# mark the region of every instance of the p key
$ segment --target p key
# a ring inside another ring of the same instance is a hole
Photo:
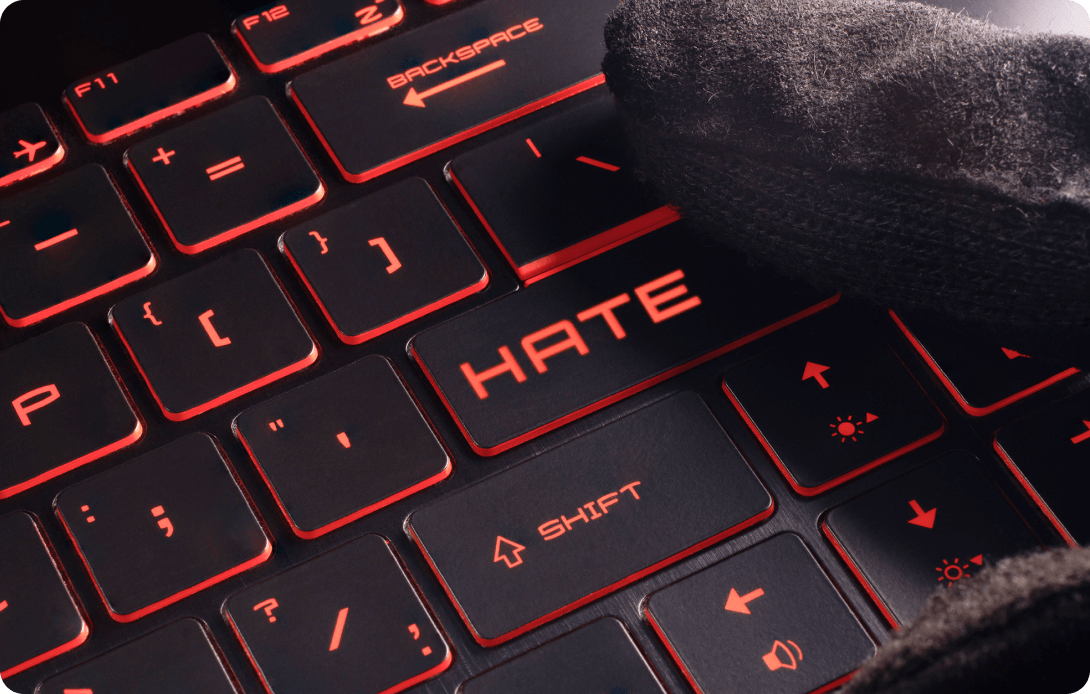
[[[27,103],[0,114],[0,188],[45,171],[62,161],[65,155],[65,147],[47,117],[38,105]]]
[[[270,102],[263,97],[252,97],[136,145],[125,153],[126,164],[148,197],[177,248],[191,255],[225,242],[254,229],[315,204],[324,196],[324,187]]]
[[[134,443],[142,436],[143,426],[118,383],[96,340],[85,325],[76,323],[66,325],[0,353],[0,439],[3,443],[3,462],[0,466],[0,499],[6,498]]]
[[[131,622],[265,561],[272,554],[272,545],[214,441],[205,434],[192,434],[64,490],[55,499],[56,512],[73,541],[113,619],[122,622]]]
[[[414,177],[318,217],[285,233],[279,244],[342,341],[357,345],[484,289],[490,278],[477,256],[426,182]]]
[[[234,253],[180,277],[126,299],[110,309],[110,319],[167,418],[176,421],[186,420],[310,365],[318,359],[318,349],[258,251],[244,250]]]

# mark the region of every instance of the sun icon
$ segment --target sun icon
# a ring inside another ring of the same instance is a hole
[[[863,430],[859,428],[860,423],[853,421],[853,416],[849,415],[846,420],[838,416],[837,422],[829,425],[834,430],[831,435],[834,438],[839,436],[842,443],[849,438],[853,441],[857,441],[856,437],[863,434]]]
[[[943,559],[943,567],[935,567],[936,571],[940,572],[940,576],[936,579],[940,582],[944,581],[948,582],[948,586],[961,579],[972,577],[966,570],[971,566],[969,564],[959,565],[959,559],[955,558],[952,563]]]

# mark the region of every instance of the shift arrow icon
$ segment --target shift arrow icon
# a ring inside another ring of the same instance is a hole
[[[519,553],[525,550],[525,547],[519,544],[501,536],[497,536],[496,546],[495,550],[494,563],[502,561],[506,564],[509,569],[513,568],[524,563]]]
[[[802,377],[803,381],[812,378],[824,389],[828,388],[829,384],[822,375],[825,371],[829,370],[830,367],[810,362],[807,362],[804,369],[804,373]]]
[[[911,500],[909,503],[912,509],[918,515],[907,522],[928,529],[932,529],[934,525],[937,511],[937,507],[925,512],[916,500]]]

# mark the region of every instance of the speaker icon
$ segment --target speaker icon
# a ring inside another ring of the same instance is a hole
[[[803,653],[796,643],[790,640],[787,641],[798,655],[797,661],[795,656],[782,641],[776,640],[771,651],[762,657],[765,664],[771,672],[780,669],[796,670],[798,662],[803,660]],[[786,658],[780,656],[781,651]]]

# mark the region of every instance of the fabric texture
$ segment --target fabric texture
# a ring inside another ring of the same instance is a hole
[[[644,176],[697,226],[747,253],[752,262],[910,314],[924,314],[1028,354],[1090,364],[1090,40],[1071,36],[1019,34],[931,6],[890,0],[624,0],[607,22],[604,70]]]

